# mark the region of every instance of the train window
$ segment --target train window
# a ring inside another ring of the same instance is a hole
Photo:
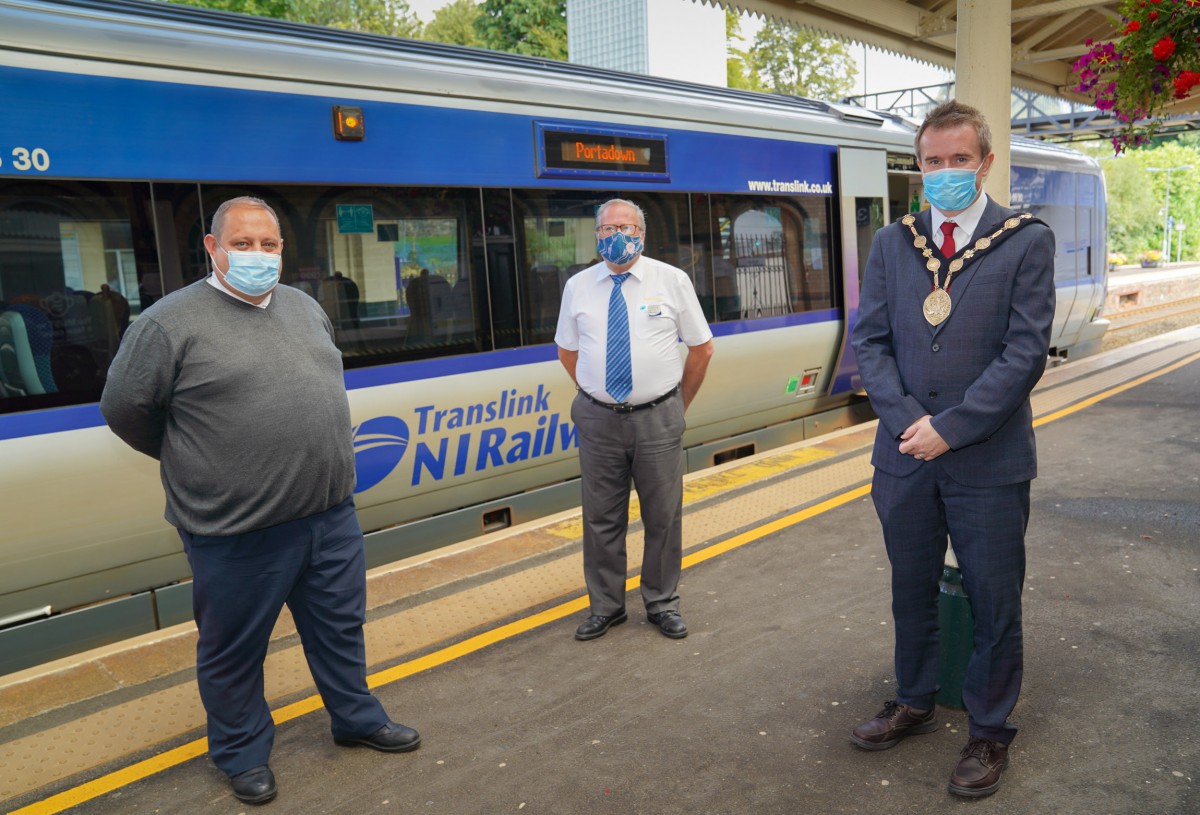
[[[153,239],[149,184],[59,181],[31,183],[0,180],[0,343],[0,413],[97,401],[108,369],[127,326],[161,291]]]
[[[718,321],[752,319],[833,307],[834,303],[829,222],[829,200],[823,197],[783,198],[714,195],[709,197],[705,215],[695,214],[697,237],[706,239],[711,255],[713,320]]]
[[[553,342],[563,288],[570,276],[600,261],[596,253],[595,219],[598,206],[611,198],[624,198],[640,206],[646,218],[645,255],[675,266],[691,265],[690,222],[687,197],[682,195],[635,192],[597,192],[518,190],[513,192],[514,218],[522,261],[519,277],[523,343],[528,344]]]
[[[519,277],[522,312],[522,333],[526,344],[553,342],[563,289],[571,276],[597,262],[595,227],[596,208],[603,198],[576,192],[551,192],[520,190],[514,192],[515,219],[522,258]]]
[[[253,195],[267,201],[278,214],[284,241],[283,282],[302,290],[318,302],[328,316],[348,368],[483,349],[477,326],[471,237],[481,235],[478,191],[424,188],[264,186],[158,185],[173,207],[175,256],[182,258],[181,284],[207,276],[210,264],[201,242],[213,214],[222,201],[241,195]]]

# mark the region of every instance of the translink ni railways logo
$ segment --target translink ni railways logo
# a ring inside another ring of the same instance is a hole
[[[357,482],[354,493],[361,493],[381,483],[400,466],[411,445],[411,486],[455,476],[511,465],[578,447],[577,430],[568,419],[550,409],[550,391],[538,384],[536,391],[522,394],[515,388],[501,392],[498,398],[487,402],[446,406],[432,404],[414,407],[412,421],[417,428],[415,440],[410,440],[410,422],[395,416],[381,416],[366,420],[353,429]]]

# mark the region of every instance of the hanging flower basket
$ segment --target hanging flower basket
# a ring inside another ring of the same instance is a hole
[[[1093,97],[1097,108],[1110,111],[1123,127],[1112,140],[1115,152],[1147,144],[1158,130],[1171,105],[1190,96],[1200,83],[1200,0],[1123,0],[1120,6],[1122,28],[1114,40],[1106,42],[1086,40],[1089,51],[1073,65],[1080,81],[1075,90]]]

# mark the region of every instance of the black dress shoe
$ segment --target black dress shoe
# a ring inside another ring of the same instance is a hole
[[[651,613],[647,615],[648,621],[659,628],[662,634],[668,638],[677,639],[685,638],[688,634],[687,625],[677,610],[667,610],[659,613]]]
[[[609,628],[627,621],[627,613],[623,610],[612,616],[590,615],[577,629],[574,636],[578,640],[589,640],[597,638],[605,634]]]
[[[420,744],[420,735],[416,730],[390,721],[373,734],[360,738],[335,738],[335,743],[344,746],[365,745],[384,752],[407,752],[417,749]]]
[[[230,777],[233,793],[238,800],[250,804],[263,804],[275,798],[277,791],[276,781],[270,768],[266,765],[262,765]]]

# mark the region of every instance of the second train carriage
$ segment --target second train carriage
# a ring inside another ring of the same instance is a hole
[[[317,298],[329,315],[346,362],[358,469],[356,499],[374,565],[578,503],[576,440],[568,415],[572,389],[551,345],[565,279],[595,261],[594,207],[611,196],[633,198],[647,212],[647,254],[689,271],[718,345],[705,386],[690,410],[685,442],[690,470],[848,424],[864,413],[848,336],[855,312],[860,271],[874,231],[921,200],[908,122],[825,103],[737,92],[538,60],[131,0],[0,1],[0,236],[0,626],[0,673],[82,647],[189,619],[188,571],[178,538],[164,520],[156,463],[125,448],[104,427],[95,403],[124,329],[153,300],[205,276],[208,266],[201,241],[215,206],[234,194],[258,194],[277,208],[285,240],[283,280]],[[1100,341],[1105,267],[1103,181],[1095,163],[1069,151],[1014,141],[1012,205],[1037,212],[1056,231],[1059,304],[1053,344],[1060,355],[1085,353]]]

